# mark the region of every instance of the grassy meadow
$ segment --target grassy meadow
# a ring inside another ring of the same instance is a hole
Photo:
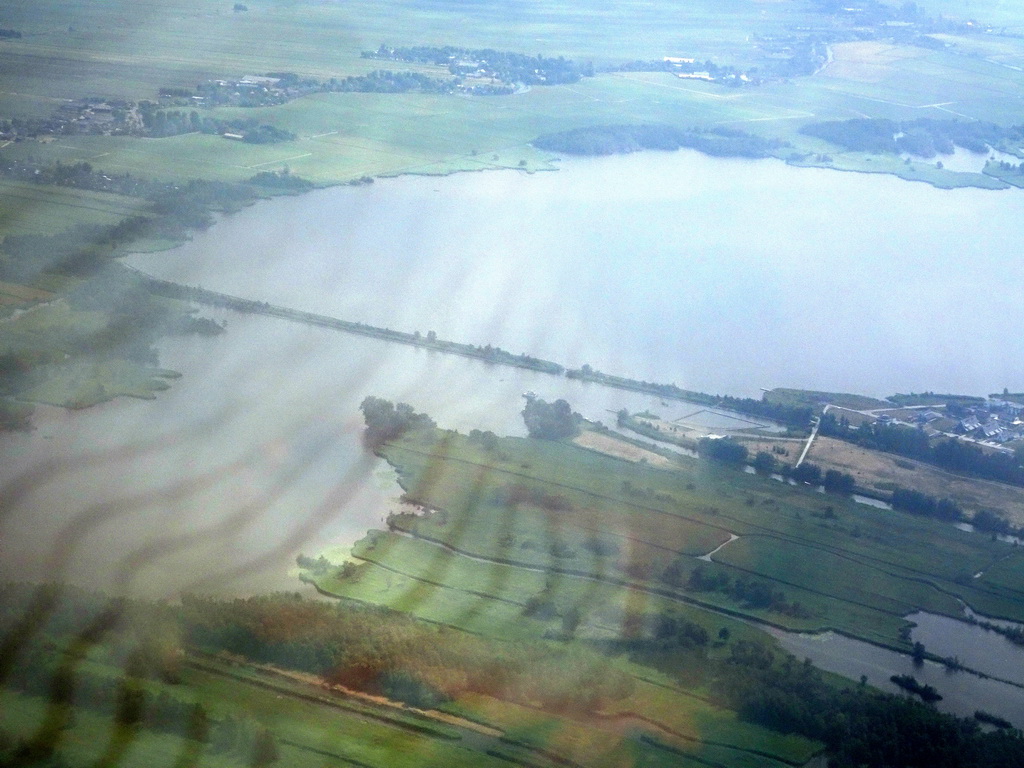
[[[829,159],[806,158],[801,163],[856,171],[889,173],[942,186],[1006,187],[995,178],[937,169],[933,160],[911,162],[846,152],[796,132],[807,121],[860,117],[985,119],[1009,125],[1019,119],[1018,93],[1024,79],[1013,63],[1024,55],[1024,44],[1013,37],[994,35],[945,36],[946,49],[937,50],[875,40],[832,45],[832,61],[814,76],[738,89],[678,79],[667,73],[604,73],[571,85],[540,87],[507,98],[407,94],[323,94],[268,108],[203,110],[203,115],[219,118],[249,117],[297,133],[298,141],[256,146],[200,134],[158,139],[89,136],[61,137],[51,143],[23,142],[2,148],[6,157],[56,162],[87,161],[107,171],[171,180],[206,179],[241,181],[260,171],[287,168],[319,184],[334,184],[365,176],[504,168],[550,169],[550,156],[526,145],[539,134],[604,123],[660,122],[686,126],[732,126],[792,143],[778,154],[829,154]],[[161,86],[192,87],[204,80],[283,70],[324,79],[384,68],[443,73],[440,68],[361,59],[360,52],[383,43],[485,47],[594,61],[599,66],[672,55],[746,67],[758,62],[757,36],[783,36],[789,28],[822,23],[807,7],[743,1],[687,3],[685,12],[666,0],[643,5],[608,5],[588,10],[584,19],[576,3],[483,2],[463,5],[456,12],[434,4],[278,2],[255,0],[244,13],[202,0],[97,3],[14,0],[0,14],[0,23],[23,32],[23,38],[0,41],[0,65],[5,73],[0,115],[49,115],[64,100],[91,96],[153,100]],[[4,195],[0,231],[46,225],[52,218],[49,207],[19,223],[16,196],[25,192],[8,189]],[[75,201],[76,216],[104,223],[130,203],[88,198]],[[1001,14],[998,3],[972,4],[970,15]]]
[[[607,457],[566,444],[508,438],[490,452],[453,433],[420,432],[383,448],[409,498],[435,512],[421,516],[402,515],[392,518],[389,532],[374,532],[356,547],[354,556],[366,563],[349,576],[321,581],[325,590],[378,603],[479,632],[544,633],[572,608],[583,616],[578,631],[597,636],[619,636],[635,617],[636,605],[683,605],[690,613],[704,607],[797,630],[833,630],[894,647],[909,647],[900,634],[905,615],[919,609],[959,617],[959,597],[984,614],[1023,619],[1019,587],[1002,577],[969,578],[999,563],[997,574],[1010,570],[1001,564],[1013,548],[980,535],[968,535],[949,525],[877,509],[694,460],[685,460],[678,470],[660,470]],[[708,573],[765,581],[802,609],[791,611],[755,606],[722,591],[686,588],[689,576],[699,564]],[[522,620],[527,601],[542,595],[555,606],[549,620]],[[696,559],[734,537],[708,564]]]

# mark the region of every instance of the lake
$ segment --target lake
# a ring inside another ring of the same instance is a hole
[[[878,395],[925,390],[979,394],[1024,387],[1018,362],[1024,355],[1024,336],[998,332],[1023,315],[1016,289],[1024,283],[1024,262],[1007,258],[1024,238],[1024,195],[1018,191],[942,190],[892,177],[789,167],[778,161],[721,160],[685,151],[569,161],[561,172],[530,174],[515,171],[379,180],[370,187],[338,188],[262,203],[229,217],[177,251],[134,257],[131,263],[152,274],[225,292],[411,332],[433,330],[445,338],[526,352],[577,367],[585,363],[605,371],[697,390],[758,396],[760,387],[790,386]]]

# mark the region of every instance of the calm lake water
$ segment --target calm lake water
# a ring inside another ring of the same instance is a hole
[[[1023,388],[1024,335],[994,331],[1018,325],[1024,261],[1007,258],[1024,239],[1024,194],[939,190],[890,178],[791,168],[777,162],[724,161],[682,152],[573,162],[560,172],[529,176],[516,172],[383,180],[369,187],[332,189],[260,204],[227,218],[177,251],[131,257],[130,264],[161,277],[338,317],[477,343],[694,389],[757,396],[759,387],[796,386],[884,395],[909,389],[978,393]],[[157,597],[197,589],[239,594],[297,587],[290,570],[296,554],[353,543],[394,508],[397,488],[392,470],[362,450],[359,403],[368,394],[409,402],[447,427],[523,435],[521,394],[529,389],[546,399],[564,397],[587,417],[612,423],[617,409],[650,410],[669,420],[693,415],[693,406],[276,320],[203,310],[203,314],[228,321],[228,332],[216,338],[170,338],[160,343],[161,364],[185,374],[154,401],[122,400],[77,413],[41,408],[32,434],[0,436],[5,503],[0,511],[0,575],[7,578],[55,577]],[[843,639],[823,655],[792,648],[800,656],[844,658],[855,678],[874,665],[889,675],[868,646]],[[1000,695],[1021,706],[1020,690],[958,674],[956,686],[996,685],[988,709],[1006,714]]]
[[[380,181],[369,187],[331,189],[264,203],[229,217],[177,251],[133,258],[132,263],[154,274],[231,293],[408,331],[434,330],[443,337],[527,352],[563,362],[701,390],[757,396],[759,387],[792,386],[880,395],[927,390],[980,394],[1023,387],[1024,335],[997,332],[1023,316],[1017,288],[1024,284],[1024,262],[1010,257],[1024,240],[1024,195],[1018,191],[942,190],[889,177],[789,167],[778,161],[717,160],[691,152],[654,153],[570,162],[557,173],[492,172],[440,178],[406,177]]]
[[[889,680],[892,675],[913,675],[920,683],[934,686],[944,698],[936,704],[940,710],[969,718],[978,709],[1002,716],[1020,728],[1024,728],[1024,689],[964,672],[952,672],[940,664],[929,662],[917,666],[909,656],[830,632],[815,635],[792,633],[771,629],[770,633],[777,637],[784,648],[799,658],[810,658],[817,667],[857,680],[864,674],[872,686],[895,693],[902,691]],[[978,642],[979,637],[968,632],[972,628],[965,624],[945,619],[958,627],[947,627],[951,632],[946,647],[961,649],[960,658],[966,662],[964,651],[970,644]],[[1024,661],[1024,651],[1017,649],[1017,656],[1007,660],[1014,666],[990,673],[1006,679],[1014,677]],[[928,649],[940,654],[937,643],[925,641]],[[934,627],[933,617],[924,619],[930,629]],[[933,641],[937,639],[929,630],[923,634]],[[923,618],[924,614],[913,614],[915,622]]]

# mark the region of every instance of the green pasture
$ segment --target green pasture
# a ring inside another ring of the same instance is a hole
[[[436,489],[461,489],[461,493],[489,499],[480,483],[536,485],[547,493],[564,496],[578,508],[624,503],[635,512],[704,524],[734,534],[771,534],[858,555],[912,575],[934,575],[950,581],[975,566],[982,567],[1005,552],[1006,545],[978,536],[968,536],[946,524],[902,514],[895,515],[836,496],[809,493],[801,487],[774,483],[708,461],[686,460],[676,470],[662,470],[618,460],[564,443],[505,437],[497,451],[486,452],[463,436],[445,432],[441,440],[429,433],[420,433],[385,449],[386,456],[398,467],[400,482],[413,496],[432,500],[438,508],[447,508],[431,497]],[[916,543],[951,554],[942,562],[934,562],[929,552],[917,553],[912,547]],[[464,494],[457,503],[465,506],[472,499]]]
[[[76,224],[114,224],[143,208],[144,201],[123,196],[64,187],[46,186],[0,178],[0,234],[54,234]],[[43,144],[36,149],[43,149]]]
[[[880,63],[871,81],[821,75],[739,89],[677,79],[668,73],[608,73],[567,86],[539,87],[506,98],[413,94],[323,94],[268,108],[203,110],[218,118],[249,117],[298,133],[298,141],[254,146],[216,136],[190,135],[159,139],[116,137],[62,137],[50,144],[24,142],[3,148],[11,158],[69,162],[88,161],[105,170],[173,181],[200,178],[239,182],[261,171],[287,168],[322,185],[367,176],[505,168],[550,169],[549,156],[526,146],[538,134],[603,123],[654,122],[682,125],[725,125],[788,141],[794,148],[778,153],[785,159],[794,151],[831,154],[832,163],[810,163],[845,170],[889,173],[942,186],[1004,186],[993,178],[937,170],[933,163],[836,153],[831,145],[799,135],[798,128],[808,121],[866,116],[910,119],[917,117],[987,119],[1009,125],[1019,119],[1018,97],[1024,74],[1013,69],[1024,50],[1016,38],[990,35],[950,38],[947,50],[906,49],[910,54]],[[584,18],[577,4],[559,0],[538,3],[486,1],[461,5],[457,12],[408,0],[381,5],[362,0],[346,3],[252,1],[246,13],[202,0],[97,3],[15,0],[5,6],[0,22],[23,32],[22,39],[0,41],[0,67],[5,72],[0,114],[50,114],[62,101],[88,95],[152,99],[160,86],[192,86],[204,79],[287,70],[322,78],[362,73],[375,68],[410,68],[403,64],[360,59],[359,52],[379,45],[450,44],[566,56],[603,62],[676,55],[743,64],[756,60],[755,39],[815,20],[806,9],[736,0],[687,3],[684,11],[671,1],[588,8]],[[0,231],[36,231],[59,219],[57,211],[22,189],[3,189],[0,198]],[[113,221],[128,202],[54,193],[47,201],[72,208],[70,220]],[[989,1],[970,13],[1000,15],[999,5]]]
[[[316,690],[279,684],[268,690],[256,677],[252,683],[188,668],[181,685],[173,687],[162,685],[156,687],[178,698],[202,703],[215,720],[226,716],[247,717],[272,731],[281,759],[273,764],[282,768],[298,768],[312,764],[324,766],[371,766],[375,768],[410,768],[430,764],[472,767],[508,765],[476,748],[462,744],[457,733],[441,738],[429,735],[431,727],[408,729],[400,711],[381,719],[310,698]],[[182,755],[190,753],[199,758],[196,765],[216,767],[250,765],[249,756],[236,753],[217,753],[205,746],[168,734],[141,728],[132,735],[127,753],[114,763],[121,768],[173,765]],[[61,734],[58,754],[72,766],[94,765],[117,733],[111,717],[86,708],[76,708],[71,727]],[[30,737],[44,720],[47,704],[44,699],[0,690],[0,727],[12,738]],[[438,725],[437,733],[445,733],[443,725]],[[293,687],[302,699],[290,694]]]
[[[293,697],[286,694],[287,685],[271,690],[191,668],[184,679],[195,690],[197,700],[205,704],[214,716],[245,714],[271,730],[280,744],[290,747],[291,765],[300,766],[315,760],[318,764],[365,765],[400,768],[436,764],[459,766],[480,766],[501,765],[500,761],[463,745],[456,739],[430,737],[422,732],[401,727],[401,716],[396,712],[394,723],[383,722],[323,703]]]
[[[62,733],[58,754],[67,760],[69,766],[77,767],[97,764],[109,746],[115,733],[113,718],[85,709],[76,709],[71,727]],[[172,765],[195,750],[195,746],[175,736],[141,729],[133,738],[129,748],[115,764],[120,768],[149,768],[156,765]],[[45,699],[0,689],[0,729],[10,738],[31,738],[38,730],[45,717],[48,705]],[[232,768],[244,764],[227,756],[204,754],[198,764],[206,768]]]
[[[801,125],[814,120],[841,119],[862,115],[908,119],[920,116],[951,117],[937,108],[918,109],[898,101],[906,95],[890,92],[884,84],[865,84],[818,77],[739,90],[679,80],[666,73],[605,74],[573,85],[543,88],[505,97],[417,94],[319,94],[270,108],[219,108],[208,113],[220,119],[247,117],[297,133],[298,140],[257,146],[213,135],[193,134],[157,139],[90,136],[61,137],[50,143],[23,142],[5,147],[4,153],[14,159],[53,162],[89,162],[104,171],[179,181],[195,178],[242,181],[261,171],[287,169],[321,184],[334,184],[365,176],[503,168],[550,169],[550,154],[534,151],[527,143],[541,134],[590,125],[624,122],[733,127],[788,141],[793,146],[778,153],[784,158],[797,151],[830,154],[831,163],[811,163],[847,170],[890,173],[943,186],[1005,186],[991,177],[938,170],[933,161],[904,162],[898,158],[837,152],[837,147],[796,133]],[[1010,94],[997,94],[979,116],[1006,121],[1015,116]],[[97,207],[99,202],[82,199],[77,205]],[[117,200],[109,200],[104,210],[114,210]],[[51,221],[44,210],[31,215]]]
[[[201,703],[214,723],[226,717],[242,718],[272,733],[281,759],[273,764],[288,768],[307,765],[358,765],[366,768],[434,765],[482,767],[504,765],[544,766],[567,760],[596,767],[641,764],[627,759],[640,743],[725,768],[801,764],[818,752],[820,745],[800,737],[783,735],[739,720],[736,715],[678,687],[664,676],[617,657],[612,663],[637,677],[634,692],[605,712],[555,714],[478,694],[468,694],[442,708],[462,721],[444,721],[405,709],[385,706],[331,693],[313,684],[277,675],[258,666],[203,654],[186,660],[174,685],[148,678],[138,684],[151,696],[168,696],[186,704]],[[224,754],[207,745],[155,730],[117,728],[109,711],[77,705],[68,726],[56,736],[57,755],[70,766],[95,764],[119,738],[128,745],[124,755],[107,763],[122,766],[173,765],[189,756],[189,764],[217,767],[251,764],[248,757],[237,749]],[[45,699],[0,689],[0,728],[7,739],[27,739],[38,733],[51,707]],[[124,673],[101,654],[80,660],[75,672],[113,681],[115,690]]]
[[[1020,589],[969,578],[1009,554],[1008,545],[977,535],[967,535],[947,524],[877,509],[695,461],[691,470],[657,470],[616,460],[559,443],[507,438],[491,453],[450,432],[433,445],[434,433],[419,433],[384,449],[410,497],[441,511],[421,518],[397,518],[393,525],[434,541],[377,532],[356,548],[355,555],[369,561],[354,584],[324,583],[327,589],[480,631],[479,616],[493,622],[500,613],[511,632],[529,630],[529,621],[516,626],[516,613],[530,596],[547,596],[560,616],[575,606],[597,631],[613,633],[637,603],[664,604],[653,592],[673,589],[661,575],[674,562],[684,584],[702,552],[711,551],[733,533],[741,537],[716,555],[711,571],[725,570],[733,581],[750,574],[768,582],[811,614],[802,618],[751,608],[720,592],[675,592],[683,598],[798,629],[831,628],[874,641],[897,645],[904,615],[918,608],[958,616],[957,595],[979,610],[1014,617],[1022,614]],[[501,497],[510,488],[524,489],[535,498],[509,507]],[[545,507],[544,497],[563,499],[561,506]],[[476,595],[502,607],[479,604]]]
[[[714,637],[722,627],[729,629],[733,639],[767,639],[751,626],[655,596],[587,582],[578,578],[537,574],[507,566],[484,564],[436,550],[431,552],[423,542],[389,537],[369,551],[359,550],[375,567],[363,567],[354,579],[320,582],[321,589],[349,597],[379,603],[427,619],[506,639],[535,637],[560,622],[522,617],[522,602],[548,587],[560,611],[575,607],[587,617],[577,636],[616,637],[622,633],[627,613],[669,611],[702,624]],[[619,658],[615,662],[639,680],[634,694],[611,707],[609,723],[634,717],[639,728],[642,720],[653,721],[686,739],[725,745],[739,751],[746,760],[728,760],[726,765],[746,765],[751,757],[742,750],[756,750],[801,763],[814,753],[814,744],[804,739],[772,733],[736,719],[734,713],[720,709],[664,680],[645,682],[644,678],[657,674]],[[516,705],[489,699],[458,702],[453,712],[502,728],[521,722],[514,712],[522,709]],[[520,726],[519,737],[523,728],[547,744],[569,737],[574,732],[531,709],[535,726]],[[572,742],[586,741],[577,731]],[[402,572],[424,574],[411,579]]]
[[[683,8],[669,0],[582,8],[569,0],[537,2],[494,0],[459,5],[457,10],[406,0],[384,4],[360,0],[343,3],[304,1],[253,0],[245,13],[232,12],[232,4],[206,0],[75,2],[12,0],[5,5],[0,22],[23,32],[24,38],[0,42],[0,65],[5,73],[4,98],[37,97],[18,104],[46,115],[53,106],[43,99],[79,98],[86,95],[152,99],[160,86],[193,86],[201,80],[285,70],[322,78],[366,72],[386,65],[358,57],[361,51],[381,45],[459,45],[592,60],[599,64],[679,55],[749,66],[757,58],[753,34],[778,34],[791,24],[807,23],[814,17],[804,8],[773,6],[768,14],[762,4],[742,0],[690,2]]]
[[[42,380],[39,384],[20,393],[18,398],[30,402],[76,408],[88,407],[121,395],[145,399],[154,399],[157,392],[169,389],[168,377],[178,375],[173,372],[156,369],[125,359],[94,359],[84,358],[65,363],[42,367],[37,371]]]
[[[89,406],[119,396],[128,396],[149,399],[170,386],[168,380],[179,376],[175,372],[157,368],[122,357],[79,353],[79,345],[91,343],[107,333],[112,319],[102,311],[74,309],[65,300],[58,300],[35,307],[6,322],[0,341],[0,354],[41,356],[44,361],[35,366],[27,386],[18,392],[18,398],[25,401],[76,408]]]
[[[977,581],[985,585],[990,585],[1011,596],[1016,596],[1024,587],[1024,553],[1017,548],[1003,558],[992,564]],[[1002,613],[994,614],[989,615],[1006,615]]]

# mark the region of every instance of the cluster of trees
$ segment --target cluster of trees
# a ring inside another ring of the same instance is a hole
[[[780,467],[780,463],[776,456],[769,452],[765,451],[759,451],[752,460],[751,465],[757,473],[767,475],[778,471]]]
[[[879,693],[863,685],[836,691],[808,661],[799,664],[791,655],[780,662],[772,650],[749,643],[735,642],[728,660],[718,667],[723,677],[713,693],[745,719],[784,733],[796,733],[824,742],[828,750],[830,767],[839,768],[898,766],[905,768],[987,768],[994,765],[1016,768],[1024,767],[1024,735],[1019,731],[1007,730],[985,733],[975,720],[957,718],[906,697]]]
[[[891,502],[893,508],[899,510],[922,516],[931,517],[950,522],[955,522],[967,519],[962,509],[956,502],[949,498],[937,498],[918,491],[901,488],[897,488],[892,491]]]
[[[338,80],[332,79],[323,90],[339,92],[405,93],[410,92],[435,93],[445,94],[455,92],[459,82],[453,78],[443,79],[416,72],[398,72],[383,70],[377,70],[365,75],[349,76]]]
[[[100,171],[87,162],[42,164],[0,157],[0,175],[17,180],[46,185],[66,186],[137,197],[147,197],[159,191],[165,191],[173,187],[171,183],[153,181],[134,176],[128,173],[119,174]]]
[[[823,472],[819,466],[810,462],[804,462],[798,467],[784,469],[784,473],[794,481],[823,486],[826,492],[844,495],[851,495],[855,489],[855,479],[852,475],[833,469]]]
[[[188,640],[199,647],[236,653],[253,660],[320,675],[333,682],[360,690],[387,694],[416,706],[431,706],[471,691],[556,710],[592,710],[631,694],[633,679],[613,668],[607,658],[591,651],[543,642],[498,642],[463,632],[422,622],[399,612],[356,604],[334,604],[302,600],[288,594],[227,601],[196,597],[183,598],[181,613]]]
[[[191,180],[185,183],[147,179],[127,173],[112,173],[96,168],[89,162],[41,164],[0,158],[0,176],[39,184],[71,187],[163,201],[177,197],[185,199],[175,202],[179,206],[184,202],[200,202],[214,210],[233,210],[249,203],[261,196],[263,190],[303,191],[314,187],[311,182],[287,170],[259,172],[242,184],[208,180]]]
[[[1008,521],[994,512],[989,510],[978,510],[971,519],[972,524],[976,530],[1010,536],[1015,536],[1024,538],[1024,528],[1019,527],[1015,527]]]
[[[997,716],[982,710],[976,710],[974,714],[975,719],[984,723],[995,726],[996,728],[1007,729],[1012,728],[1012,724],[1004,718]]]
[[[833,469],[822,472],[821,467],[810,462],[803,462],[797,467],[784,466],[768,451],[759,451],[751,463],[756,472],[764,474],[780,472],[797,482],[823,486],[826,492],[850,496],[855,491],[855,479],[852,475]],[[746,463],[748,458],[748,450],[743,444],[731,438],[703,438],[698,441],[698,452],[702,457],[718,461],[737,465]]]
[[[483,431],[476,429],[472,429],[468,435],[468,439],[471,443],[475,443],[481,446],[486,450],[491,451],[495,450],[498,446],[500,440],[496,434],[489,430]]]
[[[732,65],[719,65],[710,60],[702,62],[692,62],[670,61],[663,59],[650,60],[635,60],[610,67],[601,71],[622,72],[683,72],[687,73],[706,72],[713,81],[728,78],[730,83],[734,82],[738,85],[747,82],[755,82],[756,69],[742,72]],[[745,73],[748,77],[746,81],[739,79]]]
[[[507,83],[521,83],[527,85],[552,85],[578,82],[582,77],[594,75],[592,64],[580,64],[562,57],[553,58],[487,49],[471,49],[449,46],[420,46],[393,48],[383,44],[375,51],[363,51],[362,58],[391,60],[404,62],[433,64],[447,67],[452,75],[465,75],[479,72]]]
[[[574,509],[570,500],[563,495],[548,493],[542,489],[519,483],[519,484],[506,485],[496,490],[494,495],[496,503],[509,507],[514,507],[520,505],[527,505],[550,511],[570,511]]]
[[[22,37],[22,33],[18,30],[7,28],[0,28],[0,39],[19,39]]]
[[[952,438],[947,438],[933,443],[923,431],[913,427],[876,422],[864,424],[855,430],[844,417],[837,419],[833,413],[826,413],[821,419],[819,430],[822,435],[834,437],[874,450],[884,451],[933,464],[944,469],[983,478],[1024,486],[1024,469],[1015,455],[1001,452],[986,452],[979,446]]]
[[[785,146],[784,142],[722,127],[702,128],[678,128],[671,125],[606,125],[585,127],[562,132],[542,135],[532,141],[533,145],[544,150],[579,155],[605,155],[629,153],[644,150],[658,150],[673,151],[682,148],[691,148],[712,156],[762,158]]]
[[[951,154],[957,146],[978,153],[986,152],[989,146],[995,145],[1010,137],[1012,131],[992,123],[980,121],[941,120],[924,118],[901,122],[880,118],[858,118],[842,121],[828,121],[808,124],[800,129],[802,133],[825,140],[849,150],[877,153],[896,153],[903,152],[927,158],[940,154]]]
[[[672,586],[683,585],[687,591],[698,592],[716,592],[730,596],[738,603],[748,608],[772,611],[796,618],[808,618],[811,614],[797,601],[789,602],[784,592],[773,588],[770,583],[745,576],[740,576],[734,580],[723,569],[706,566],[702,563],[691,571],[685,583],[681,582],[683,569],[679,562],[674,562],[666,568],[661,579]]]
[[[627,630],[622,637],[602,642],[602,646],[610,653],[628,652],[633,660],[641,664],[656,658],[660,654],[667,654],[690,663],[704,657],[704,652],[711,641],[711,635],[704,626],[686,618],[668,613],[628,615],[626,622]]]
[[[548,373],[561,374],[565,369],[559,364],[522,353],[517,355],[501,348],[490,344],[469,347],[473,356],[489,362],[510,365],[538,370]],[[458,345],[452,342],[444,342],[435,340],[436,345],[443,348],[447,345],[454,347],[466,347],[469,345]]]
[[[140,112],[146,135],[154,137],[165,137],[197,132],[209,134],[238,134],[245,143],[264,144],[295,140],[296,135],[292,132],[267,124],[258,123],[254,118],[239,118],[227,120],[200,116],[199,111],[159,110],[153,109],[151,103],[145,101]]]
[[[415,412],[411,405],[404,403],[395,404],[390,401],[369,395],[360,404],[366,426],[365,439],[370,446],[379,446],[391,440],[399,438],[410,430],[432,428],[437,424],[426,415]]]
[[[916,678],[911,675],[892,675],[889,680],[899,687],[909,692],[920,696],[922,700],[928,703],[933,703],[939,701],[943,698],[934,687],[926,684],[921,684]]]
[[[748,456],[748,451],[746,447],[732,438],[722,438],[716,439],[705,437],[698,441],[698,452],[701,457],[736,465],[745,464]]]
[[[563,399],[559,399],[551,403],[537,397],[529,397],[522,412],[523,418],[530,437],[548,440],[561,440],[573,437],[579,434],[582,421],[580,414],[573,412],[568,402]]]
[[[107,175],[86,162],[40,166],[24,163],[0,162],[0,175],[43,183],[109,192],[147,198],[150,204],[139,213],[129,216],[112,225],[79,225],[54,235],[27,234],[6,236],[0,244],[0,279],[24,282],[32,280],[44,271],[86,275],[103,265],[122,247],[142,238],[181,239],[196,229],[203,229],[213,224],[213,212],[237,210],[274,191],[306,190],[312,183],[288,173],[263,172],[240,184],[216,181],[192,180],[183,184],[140,179],[129,174]]]

